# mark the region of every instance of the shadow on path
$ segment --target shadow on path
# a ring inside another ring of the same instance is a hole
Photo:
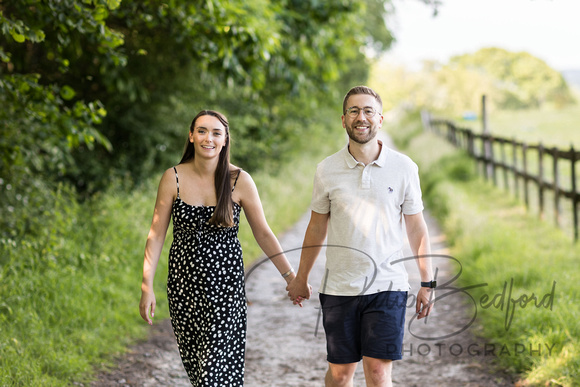
[[[324,332],[322,327],[317,293],[324,269],[325,256],[323,250],[313,269],[310,282],[315,291],[312,298],[301,308],[293,305],[287,298],[284,281],[271,263],[267,261],[257,267],[249,267],[253,270],[247,279],[246,288],[249,303],[245,385],[251,387],[267,387],[278,386],[299,387],[322,386],[327,366]],[[490,372],[489,364],[493,357],[485,354],[485,342],[472,334],[478,322],[473,323],[474,307],[464,294],[447,295],[435,304],[435,310],[429,318],[421,321],[413,320],[414,306],[408,308],[403,360],[393,363],[393,385],[407,387],[418,386],[509,386],[514,384],[509,377]],[[180,360],[169,320],[154,324],[149,340],[134,347],[119,362],[117,368],[100,376],[92,386],[185,386],[190,385]],[[309,218],[309,212],[280,238],[283,249],[290,252],[287,256],[294,268],[298,268],[300,249]],[[433,254],[447,255],[445,237],[427,211],[425,215],[429,227]],[[439,284],[458,274],[455,261],[440,257],[433,260]],[[420,281],[415,261],[411,260],[406,263],[410,283],[413,287],[408,295],[413,299]],[[360,364],[355,375],[354,386],[364,386],[364,375]],[[406,256],[412,256],[407,245]],[[444,291],[438,291],[436,296],[441,297]]]

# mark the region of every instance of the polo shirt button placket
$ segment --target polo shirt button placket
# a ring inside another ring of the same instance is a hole
[[[364,189],[370,189],[371,187],[371,171],[372,163],[368,165],[363,167],[362,178],[361,185],[363,190]]]

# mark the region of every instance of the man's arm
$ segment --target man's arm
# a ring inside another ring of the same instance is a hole
[[[308,277],[320,252],[327,234],[328,222],[330,214],[322,214],[312,211],[310,221],[307,229],[302,247],[300,263],[296,277],[287,287],[288,294],[292,301],[296,301],[298,297],[309,299],[311,294],[310,288],[308,285]]]
[[[412,252],[415,255],[422,283],[434,280],[430,253],[431,255],[429,236],[427,226],[421,211],[419,213],[411,215],[405,215],[405,220],[408,239]],[[435,295],[433,289],[421,287],[418,292],[417,296],[416,311],[419,314],[418,319],[428,316],[433,308],[433,302]]]

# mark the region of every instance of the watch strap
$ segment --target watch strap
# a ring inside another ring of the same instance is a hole
[[[437,285],[435,280],[431,280],[433,281],[423,282],[421,282],[421,287],[434,288],[436,288],[436,284]]]

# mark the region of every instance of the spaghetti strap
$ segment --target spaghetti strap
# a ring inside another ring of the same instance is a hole
[[[178,175],[175,165],[173,168],[175,172],[176,179],[177,191],[177,198],[180,198],[179,191],[179,186]]]
[[[232,188],[232,192],[233,192],[235,188],[239,177],[241,173],[242,169],[238,169],[238,173],[235,180]]]

